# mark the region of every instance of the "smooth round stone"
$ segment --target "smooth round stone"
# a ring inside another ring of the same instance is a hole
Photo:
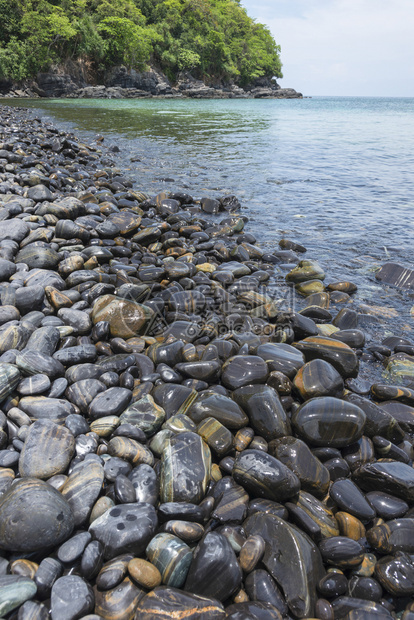
[[[253,535],[248,538],[240,550],[239,560],[242,570],[247,573],[253,571],[257,564],[262,559],[265,549],[265,542],[260,535]]]
[[[221,379],[224,386],[229,389],[233,390],[249,384],[265,383],[269,373],[268,367],[266,363],[261,357],[252,355],[239,355],[231,358],[224,363],[222,370],[222,375]]]
[[[168,586],[180,588],[184,585],[193,556],[190,547],[176,536],[168,533],[160,533],[153,538],[147,547],[146,552],[148,558],[153,565],[158,569],[161,574],[163,584]]]
[[[239,405],[229,398],[224,395],[207,391],[196,398],[192,405],[188,409],[187,414],[192,421],[198,424],[207,418],[211,417],[216,419],[227,428],[231,430],[236,430],[244,427],[249,423],[249,419]]]
[[[59,561],[51,557],[47,557],[40,562],[38,570],[37,570],[34,578],[37,588],[37,594],[39,599],[44,599],[50,597],[50,593],[52,586],[56,579],[62,575],[63,567]]]
[[[14,390],[17,386],[21,378],[20,371],[18,367],[12,364],[4,363],[0,363],[0,402],[3,402]]]
[[[282,373],[290,379],[293,379],[297,372],[303,365],[305,362],[305,358],[303,354],[294,347],[283,343],[267,343],[259,346],[256,353],[267,363],[270,371],[277,371]]]
[[[78,576],[74,575],[62,576],[54,583],[51,593],[51,614],[52,620],[76,620],[88,614],[94,610],[95,599],[93,591],[91,587],[85,580]]]
[[[30,333],[27,328],[23,327],[23,326],[19,324],[17,325],[10,325],[7,327],[3,327],[0,336],[0,353],[3,354],[10,350],[17,349],[15,350],[21,351],[27,343]],[[14,361],[9,359],[4,361]]]
[[[293,381],[293,385],[303,399],[307,400],[311,398],[323,396],[331,396],[338,397],[343,393],[344,385],[343,379],[335,368],[330,364],[322,360],[315,359],[305,364],[297,373]]]
[[[204,532],[204,527],[197,523],[193,523],[188,521],[178,520],[170,520],[164,524],[163,528],[165,532],[173,534],[182,540],[187,543],[192,543],[197,541],[203,536]]]
[[[82,532],[73,536],[59,547],[57,554],[59,561],[66,563],[71,563],[78,559],[82,554],[84,550],[87,545],[91,540],[91,534],[88,532]]]
[[[229,452],[233,445],[233,434],[227,429],[217,420],[213,418],[205,418],[197,427],[197,432],[219,458]]]
[[[386,493],[379,491],[373,491],[368,493],[367,493],[365,497],[375,510],[378,516],[386,521],[400,517],[403,517],[409,508],[408,504],[403,500]]]
[[[16,389],[23,396],[30,396],[40,394],[47,391],[51,387],[51,382],[49,378],[44,374],[37,374],[27,378],[21,380]]]
[[[317,585],[317,589],[323,597],[330,598],[336,597],[346,593],[348,589],[348,581],[343,573],[329,572],[319,581]]]
[[[365,334],[361,330],[355,329],[341,329],[338,331],[333,333],[331,337],[336,340],[338,340],[346,344],[352,348],[360,348],[364,346],[365,342]]]
[[[144,502],[155,505],[159,496],[159,481],[153,468],[147,464],[144,463],[140,464],[131,471],[128,476],[135,490],[136,498],[136,502]]]
[[[271,387],[267,385],[247,385],[234,391],[232,397],[239,406],[247,413],[249,420],[251,426],[258,435],[264,437],[267,441],[290,434],[291,433],[290,424],[277,392]]]
[[[326,505],[311,494],[304,491],[300,491],[297,498],[291,500],[296,506],[298,508],[311,520],[306,523],[313,523],[316,528],[320,530],[320,533],[323,538],[328,538],[339,535],[339,531],[338,524],[332,511],[327,508]]]
[[[65,372],[64,366],[58,361],[46,354],[39,351],[27,350],[20,353],[16,357],[16,364],[24,374],[31,375],[44,374],[52,380],[60,376],[63,376]]]
[[[129,405],[123,412],[120,417],[120,424],[131,424],[139,428],[149,437],[153,435],[159,430],[165,419],[166,415],[164,410],[161,406],[157,405],[151,395],[147,395]]]
[[[76,310],[72,308],[61,308],[58,312],[58,317],[64,321],[64,324],[74,328],[79,336],[85,335],[89,335],[92,328],[91,318],[90,318],[89,314],[80,310]]]
[[[0,614],[3,617],[11,611],[15,609],[36,595],[37,589],[36,584],[31,579],[16,575],[0,575]]]
[[[210,532],[205,535],[195,550],[188,574],[184,589],[189,592],[202,596],[215,596],[218,600],[223,601],[230,597],[240,585],[242,580],[242,573],[235,554],[228,540],[221,534],[214,532]]]
[[[249,517],[244,523],[243,527],[247,535],[259,535],[266,541],[265,552],[262,562],[270,574],[276,581],[283,591],[286,602],[293,616],[304,618],[313,616],[316,599],[316,585],[324,575],[324,571],[321,556],[315,544],[305,535],[299,529],[273,514],[258,512]]]
[[[414,563],[413,556],[408,554],[400,554],[395,557],[387,556],[378,560],[375,567],[375,576],[386,591],[393,596],[402,597],[414,596]]]
[[[161,585],[162,577],[158,568],[146,560],[138,558],[133,558],[128,564],[128,572],[132,579],[140,586],[149,590]]]
[[[102,591],[98,589],[95,592],[95,612],[98,617],[107,620],[134,620],[138,603],[142,597],[144,592],[140,587],[136,585],[127,577],[115,587],[109,590]]]
[[[323,498],[328,490],[330,482],[330,477],[329,472],[319,459],[314,456],[307,445],[302,440],[292,437],[287,436],[282,438],[274,440],[269,443],[269,454],[276,458],[292,470],[299,479],[303,490],[308,491],[318,497]]]
[[[367,539],[370,545],[376,550],[382,553],[394,553],[400,551],[408,553],[414,553],[414,518],[403,518],[390,521],[372,528],[367,531]]]
[[[350,479],[340,479],[333,482],[333,483],[329,491],[331,497],[341,509],[353,515],[362,521],[367,522],[375,518],[376,512],[368,502],[357,486]]]
[[[127,574],[128,565],[131,560],[134,559],[132,554],[124,554],[118,556],[115,558],[106,562],[100,570],[96,580],[96,584],[99,590],[110,590],[115,587],[123,581]]]
[[[132,391],[119,387],[113,387],[97,394],[90,404],[88,411],[90,418],[93,420],[103,417],[109,414],[118,416],[125,410],[132,398]]]
[[[275,581],[267,571],[262,569],[258,569],[247,575],[244,579],[246,591],[251,601],[269,604],[275,608],[280,612],[280,616],[275,617],[287,616],[288,612],[288,608],[285,600]]]
[[[364,554],[364,549],[360,543],[346,537],[336,536],[319,542],[319,549],[324,560],[330,564],[343,568],[351,568],[359,565],[362,561]]]
[[[353,377],[357,376],[359,364],[358,359],[354,351],[346,344],[337,340],[328,337],[312,336],[302,340],[294,345],[305,355],[306,361],[310,361],[314,359],[321,359],[331,364],[340,374],[344,378]]]
[[[106,386],[102,381],[95,379],[85,379],[75,382],[66,389],[66,397],[74,404],[78,407],[82,414],[86,414],[91,403],[98,394],[106,390]]]
[[[63,496],[50,485],[34,478],[27,478],[16,482],[0,499],[0,549],[24,553],[43,549],[58,545],[69,537],[74,527],[74,519],[69,505]]]
[[[383,592],[381,587],[377,580],[373,578],[369,577],[353,576],[349,581],[348,589],[350,595],[356,598],[360,598],[364,599],[378,602],[381,600]]]
[[[365,491],[380,491],[392,494],[401,499],[410,503],[414,502],[414,468],[406,464],[394,461],[392,462],[378,462],[365,464],[353,473],[353,478],[360,488]]]
[[[348,596],[342,596],[332,601],[332,605],[334,612],[334,617],[341,618],[346,618],[346,620],[391,620],[393,617],[389,611],[380,603],[378,603]]]
[[[248,506],[249,497],[244,488],[236,483],[231,477],[224,477],[219,480],[212,491],[212,496],[215,501],[214,509],[211,514],[212,518],[224,523],[232,522],[239,523],[245,518]]]
[[[75,364],[92,362],[96,359],[97,355],[97,350],[93,344],[86,344],[82,345],[69,347],[56,351],[53,356],[56,360],[60,361],[64,366],[70,366]]]
[[[37,242],[28,245],[19,251],[15,259],[17,263],[24,263],[31,269],[54,269],[60,260],[59,254],[51,248],[46,246],[47,245],[41,242]]]
[[[197,504],[204,498],[211,475],[211,453],[209,448],[198,434],[191,432],[184,432],[170,438],[161,459],[160,494],[162,502],[184,502]]]
[[[197,595],[174,588],[162,586],[156,588],[147,594],[140,600],[136,609],[136,617],[140,620],[170,620],[172,609],[177,619],[194,620],[200,619],[211,620],[224,620],[226,613],[222,604],[215,598],[208,598]]]
[[[160,522],[163,522],[177,519],[200,523],[204,521],[205,514],[202,508],[196,504],[179,502],[167,502],[169,503],[160,504],[158,508],[158,515]]]
[[[142,553],[153,536],[157,525],[157,517],[155,509],[152,505],[144,503],[138,503],[134,504],[125,504],[117,506],[107,511],[90,525],[89,530],[94,539],[98,540],[104,546],[104,559],[107,560],[115,557],[120,554],[130,552],[138,556]]]
[[[145,463],[151,466],[154,464],[154,457],[151,451],[147,447],[132,439],[127,437],[113,437],[108,444],[108,455],[127,461],[135,465],[142,463]]]
[[[262,497],[279,502],[290,498],[297,494],[300,488],[300,482],[296,475],[287,467],[277,459],[266,453],[256,450],[248,450],[242,451],[235,461],[232,474],[235,481],[256,497]]]
[[[128,503],[132,503],[136,501],[136,496],[135,489],[131,481],[124,475],[120,474],[115,480],[114,489],[115,496],[118,502],[124,504]]]
[[[126,339],[134,337],[139,334],[153,317],[154,313],[150,308],[130,300],[119,298],[113,295],[104,295],[97,300],[93,307],[91,318],[94,325],[101,321],[108,321],[110,328],[110,335],[113,337],[118,337]]]
[[[292,415],[292,424],[299,436],[305,441],[316,446],[328,446],[340,448],[347,446],[355,442],[362,436],[366,419],[365,413],[357,406],[332,397],[317,397],[309,400]]]
[[[101,464],[95,461],[84,461],[73,469],[64,485],[60,490],[62,495],[67,501],[72,511],[74,520],[76,526],[86,522],[89,517],[95,503],[101,492],[104,479],[104,470]]]
[[[26,346],[26,350],[30,350],[43,353],[52,357],[58,347],[60,339],[60,333],[58,329],[52,325],[50,326],[44,326],[37,329],[32,333]],[[56,317],[47,317],[50,319],[56,319]],[[26,316],[24,320],[28,320]],[[42,324],[45,319],[42,319]]]
[[[19,609],[18,616],[18,620],[47,620],[50,618],[48,608],[44,604],[29,600],[24,603]]]
[[[30,426],[19,460],[19,472],[21,477],[32,477],[42,479],[47,479],[55,475],[61,474],[65,472],[75,452],[75,438],[68,429],[47,420],[38,420]]]
[[[346,536],[354,540],[358,540],[366,536],[366,529],[363,524],[359,519],[352,515],[347,512],[340,511],[335,514],[336,521],[337,520],[340,532],[341,535]]]

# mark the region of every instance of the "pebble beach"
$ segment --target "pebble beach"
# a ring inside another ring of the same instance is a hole
[[[117,165],[117,147],[108,148],[100,135],[90,144],[37,118],[31,110],[1,106],[0,135],[0,617],[15,620],[146,620],[173,618],[191,620],[414,619],[414,341],[397,332],[380,341],[367,337],[359,323],[358,288],[353,281],[332,279],[328,268],[295,239],[275,238],[273,251],[264,251],[251,231],[244,209],[236,196],[206,197],[179,192],[147,193]],[[414,272],[389,262],[375,274],[380,284],[414,288]],[[359,368],[380,363],[382,370],[362,375]],[[283,282],[275,277],[275,266],[283,265]]]

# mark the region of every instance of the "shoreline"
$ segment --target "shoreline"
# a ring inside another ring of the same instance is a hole
[[[105,619],[132,609],[130,620],[161,617],[178,608],[182,614],[209,612],[209,619],[237,618],[240,613],[275,619],[334,613],[346,618],[356,607],[384,618],[410,608],[414,588],[401,575],[414,575],[411,559],[396,552],[413,553],[414,471],[412,467],[414,427],[414,343],[396,336],[367,345],[351,300],[358,293],[352,282],[331,282],[318,261],[307,258],[306,249],[290,239],[279,240],[280,249],[265,254],[245,227],[248,222],[235,196],[195,198],[184,193],[145,195],[115,165],[116,155],[99,142],[84,144],[74,136],[36,119],[30,110],[2,107],[0,158],[0,265],[1,273],[0,392],[3,413],[0,458],[0,523],[0,548],[8,575],[0,578],[0,587],[13,589],[2,615],[23,607],[58,616],[70,603],[85,615],[94,613]],[[358,377],[358,364],[381,360],[388,369],[387,379],[370,383]],[[340,594],[328,589],[327,568],[337,565],[344,575]],[[368,574],[380,594],[374,602],[355,594]],[[272,290],[274,265],[291,265],[282,286]],[[307,301],[299,313],[288,308],[292,288]],[[397,548],[391,541],[392,531],[408,528]],[[118,557],[120,573],[110,577],[107,563]],[[42,581],[42,569],[54,565],[54,580]],[[14,521],[20,501],[32,509]],[[381,503],[381,491],[392,499]]]

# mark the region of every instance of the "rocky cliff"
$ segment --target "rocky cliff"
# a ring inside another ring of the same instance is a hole
[[[44,97],[55,98],[59,97],[80,98],[137,98],[141,97],[196,98],[301,98],[302,94],[292,89],[281,88],[275,79],[260,78],[243,89],[234,83],[213,82],[209,84],[196,79],[188,72],[181,72],[176,83],[172,84],[162,72],[153,67],[147,71],[141,72],[121,66],[114,67],[99,80],[85,66],[78,63],[68,63],[64,66],[53,67],[48,73],[39,73],[35,80],[16,83],[9,81],[0,82],[0,94],[5,97]]]

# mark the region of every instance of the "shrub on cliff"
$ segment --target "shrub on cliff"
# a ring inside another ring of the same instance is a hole
[[[242,85],[262,76],[281,76],[280,49],[267,28],[251,19],[237,0],[0,0],[0,76],[17,80],[35,76],[37,72],[46,70],[51,64],[81,58],[86,59],[93,63],[97,72],[118,64],[141,70],[153,62],[174,81],[180,70],[191,70],[196,77],[206,80],[212,79],[233,80]]]

